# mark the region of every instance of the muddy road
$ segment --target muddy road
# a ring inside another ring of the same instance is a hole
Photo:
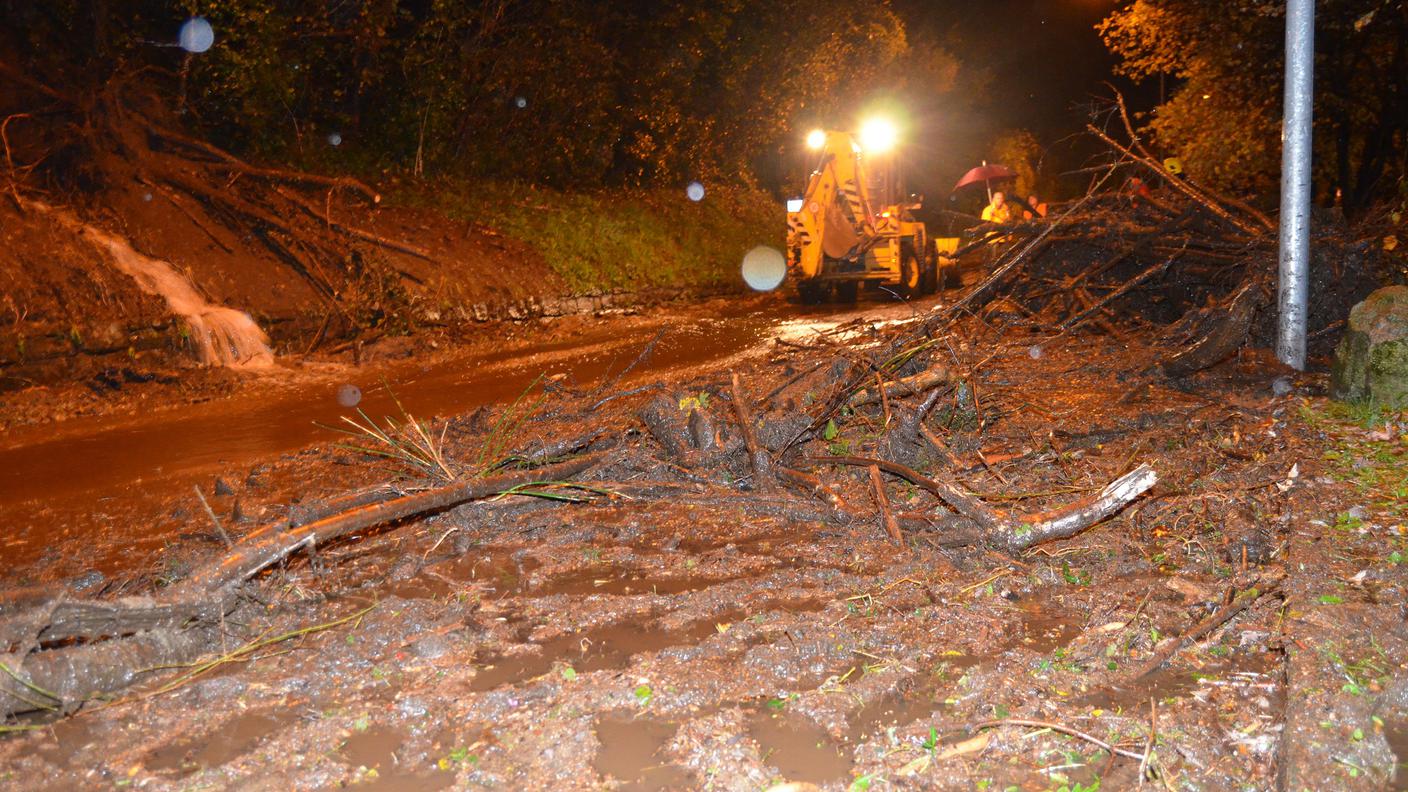
[[[158,415],[92,421],[99,439],[190,421],[179,463],[153,460],[76,485],[59,476],[49,492],[12,487],[6,515],[30,513],[6,549],[34,560],[11,568],[77,596],[134,604],[163,600],[228,551],[188,488],[196,482],[234,538],[368,484],[412,493],[434,485],[423,475],[341,447],[310,425],[346,413],[334,396],[348,382],[362,387],[372,414],[388,410],[382,375],[411,412],[438,416],[449,460],[474,460],[515,397],[543,371],[556,378],[548,407],[511,439],[517,454],[601,430],[611,441],[580,480],[536,482],[537,494],[485,498],[355,532],[308,555],[289,556],[249,580],[226,619],[189,627],[206,642],[200,655],[128,670],[132,685],[66,715],[38,710],[6,720],[0,746],[0,786],[19,789],[620,789],[821,790],[1346,789],[1404,788],[1399,759],[1408,755],[1405,507],[1394,493],[1408,484],[1403,422],[1367,424],[1322,398],[1323,374],[1289,375],[1253,350],[1186,381],[1149,378],[1147,362],[1160,352],[1138,337],[1063,333],[999,306],[952,327],[916,366],[950,372],[922,425],[931,446],[914,464],[1007,515],[1039,515],[1084,502],[1139,464],[1158,471],[1157,487],[1082,533],[1013,553],[976,539],[972,525],[912,481],[837,463],[843,457],[906,453],[894,443],[919,395],[848,401],[827,426],[784,451],[837,372],[904,331],[911,307],[879,304],[812,312],[762,298],[670,309],[651,318],[617,317],[565,339],[563,327],[527,332],[492,355],[470,350],[312,371]],[[756,407],[758,441],[818,482],[768,486],[732,426],[739,392]],[[683,406],[716,422],[679,440],[651,428],[652,414],[684,427]],[[595,384],[627,365],[664,328],[655,353],[599,396]],[[83,423],[58,427],[74,467],[81,470]]]
[[[617,383],[624,386],[764,352],[780,343],[796,343],[856,320],[897,321],[931,307],[935,298],[904,304],[870,301],[854,306],[803,306],[780,294],[713,299],[700,304],[670,304],[650,313],[579,317],[490,326],[481,340],[448,350],[421,348],[413,354],[360,364],[291,361],[279,370],[249,375],[229,384],[230,393],[201,393],[194,402],[175,389],[147,400],[132,414],[96,416],[10,430],[0,443],[0,508],[10,527],[0,542],[0,558],[21,568],[44,556],[57,558],[56,539],[89,551],[88,566],[106,573],[118,572],[130,553],[92,555],[90,540],[146,549],[170,538],[152,529],[149,506],[182,497],[198,505],[193,486],[212,496],[219,476],[221,493],[259,462],[269,463],[318,443],[350,439],[334,431],[359,409],[377,420],[409,414],[420,419],[462,415],[484,406],[513,402],[539,380],[588,391],[631,367]]]

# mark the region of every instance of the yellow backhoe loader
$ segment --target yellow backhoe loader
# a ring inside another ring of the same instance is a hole
[[[819,158],[802,197],[787,202],[787,271],[804,303],[817,303],[832,297],[841,302],[853,302],[862,286],[882,287],[906,299],[959,285],[957,261],[951,257],[958,247],[958,238],[933,238],[912,213],[921,206],[915,199],[899,202],[900,186],[893,127],[876,120],[863,125],[859,135],[837,131],[814,130],[807,138],[808,146]]]

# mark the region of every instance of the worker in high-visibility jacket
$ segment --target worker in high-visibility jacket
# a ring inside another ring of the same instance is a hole
[[[1001,225],[1011,223],[1013,216],[1012,207],[1006,202],[1004,193],[997,191],[992,194],[991,201],[982,211],[981,218],[984,222],[990,222]]]

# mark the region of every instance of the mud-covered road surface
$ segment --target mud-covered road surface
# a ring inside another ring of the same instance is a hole
[[[864,317],[885,321],[905,320],[935,302],[805,307],[778,294],[713,299],[700,304],[668,304],[646,315],[632,313],[491,325],[476,342],[446,350],[424,348],[357,365],[344,362],[294,363],[274,372],[243,376],[185,397],[177,388],[166,388],[135,406],[121,404],[126,394],[111,394],[109,413],[9,430],[0,446],[0,506],[10,523],[0,543],[0,556],[16,567],[59,555],[58,542],[79,542],[80,556],[91,550],[89,538],[126,543],[122,554],[82,558],[90,568],[112,573],[131,560],[130,547],[148,548],[169,538],[153,528],[142,507],[181,494],[198,507],[192,487],[202,486],[210,496],[214,477],[341,437],[334,429],[347,429],[342,416],[357,418],[356,408],[375,418],[408,414],[422,419],[465,414],[479,407],[513,402],[537,381],[594,387],[609,379],[628,387],[646,378],[751,355]]]
[[[760,441],[780,456],[837,364],[871,353],[911,308],[870,304],[839,313],[784,317],[762,300],[737,315],[710,305],[619,324],[529,359],[442,356],[423,371],[404,362],[378,366],[411,412],[437,415],[449,458],[473,461],[508,409],[473,410],[482,401],[512,399],[541,371],[573,374],[511,441],[524,455],[597,425],[617,438],[607,459],[572,489],[542,482],[543,493],[482,500],[370,530],[262,573],[198,664],[133,674],[137,685],[66,716],[42,712],[11,720],[0,746],[0,785],[18,789],[771,789],[1078,790],[1404,789],[1397,765],[1408,741],[1403,500],[1408,457],[1398,417],[1357,415],[1322,398],[1323,374],[1293,375],[1252,351],[1184,381],[1149,375],[1152,347],[1103,335],[1058,334],[999,308],[952,327],[929,362],[961,373],[924,422],[938,457],[914,463],[1000,509],[1028,515],[1082,500],[1141,463],[1156,469],[1160,483],[1120,513],[1073,537],[1012,554],[987,546],[923,488],[887,476],[883,504],[865,470],[826,463],[825,457],[874,454],[909,408],[901,398],[845,408],[789,457],[823,480],[834,494],[763,486],[737,442],[706,463],[658,444],[638,417],[653,403],[728,419],[733,371],[761,414]],[[194,479],[235,538],[285,512],[373,483],[414,491],[425,479],[305,430],[340,415],[333,393],[352,373],[340,370],[263,393],[279,431],[161,473],[149,496],[150,471],[38,497],[4,552],[28,554],[23,576],[65,584],[78,596],[156,595],[225,550],[187,486]],[[232,404],[231,428],[266,412],[237,400],[181,409],[175,420],[214,438],[217,404]],[[680,336],[606,392],[595,390],[608,361],[617,372],[664,326]],[[81,508],[100,511],[111,526],[85,535],[37,532]],[[463,392],[465,382],[494,382],[483,398]],[[16,512],[21,485],[7,484],[7,516]],[[902,531],[900,545],[886,531],[886,509]],[[381,394],[358,379],[379,411]]]

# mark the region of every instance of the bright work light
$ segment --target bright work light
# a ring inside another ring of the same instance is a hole
[[[867,153],[874,154],[883,153],[893,148],[898,141],[898,131],[894,124],[887,119],[879,118],[871,118],[862,123],[860,130],[860,141],[862,149]]]
[[[806,136],[806,143],[808,147],[813,150],[819,150],[824,146],[826,138],[826,134],[824,130],[820,129],[814,129]]]

